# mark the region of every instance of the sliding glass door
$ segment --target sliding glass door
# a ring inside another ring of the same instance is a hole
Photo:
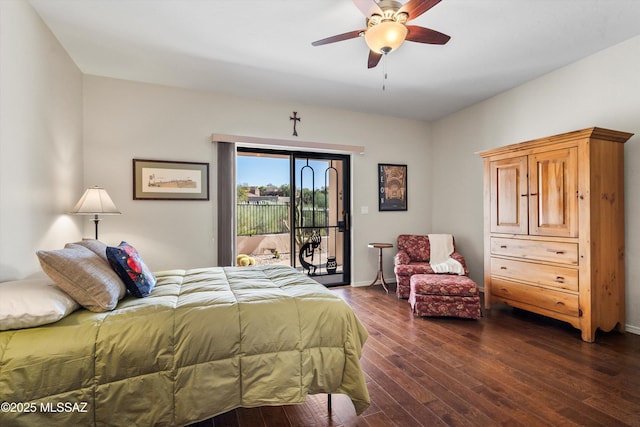
[[[291,152],[239,148],[237,155],[237,253],[249,255],[255,259],[257,264],[286,264],[294,267],[327,286],[348,284],[350,275],[349,190],[349,156],[323,153]]]
[[[350,270],[349,259],[349,196],[348,192],[349,172],[348,157],[344,156],[301,153],[293,155],[294,163],[294,174],[292,185],[294,198],[293,203],[294,213],[293,236],[297,257],[293,265],[314,276],[317,281],[330,285],[348,283]]]

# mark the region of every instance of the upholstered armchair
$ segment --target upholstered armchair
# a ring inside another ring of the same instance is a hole
[[[410,291],[410,280],[412,275],[417,274],[436,274],[429,263],[430,257],[430,247],[428,235],[413,235],[403,234],[398,236],[397,243],[397,247],[398,251],[394,258],[394,271],[396,276],[397,286],[396,291],[398,298],[409,299]],[[462,255],[455,251],[455,245],[454,250],[450,257],[461,263],[464,269],[465,275],[468,275],[468,270],[464,259]]]

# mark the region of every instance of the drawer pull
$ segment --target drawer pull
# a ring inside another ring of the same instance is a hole
[[[551,252],[557,254],[557,255],[561,255],[567,253],[563,250],[557,250],[551,249],[547,249],[547,252]]]
[[[560,276],[557,276],[556,279],[556,281],[560,283],[564,283],[564,277]]]
[[[503,266],[501,266],[500,269],[503,270],[507,270],[507,267]]]
[[[507,245],[501,245],[500,248],[502,249],[506,249],[507,247]]]

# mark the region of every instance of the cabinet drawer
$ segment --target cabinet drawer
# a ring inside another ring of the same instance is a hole
[[[554,265],[549,265],[491,257],[491,274],[519,281],[523,281],[535,284],[573,291],[578,291],[578,270],[567,267],[563,267]]]
[[[579,304],[577,295],[563,292],[540,288],[535,286],[517,283],[499,278],[491,277],[491,293],[498,297],[542,308],[567,315],[579,317]]]
[[[578,248],[576,243],[546,241],[528,240],[505,238],[491,237],[491,253],[495,255],[499,255],[543,261],[574,265],[578,265]]]

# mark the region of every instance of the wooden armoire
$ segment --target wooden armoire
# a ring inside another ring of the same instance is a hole
[[[625,331],[624,207],[624,144],[633,134],[598,128],[582,130],[515,144],[479,153],[484,159],[485,262],[484,267],[485,308],[489,310],[493,303],[500,302],[567,322],[580,330],[583,341],[594,342],[596,329]]]

